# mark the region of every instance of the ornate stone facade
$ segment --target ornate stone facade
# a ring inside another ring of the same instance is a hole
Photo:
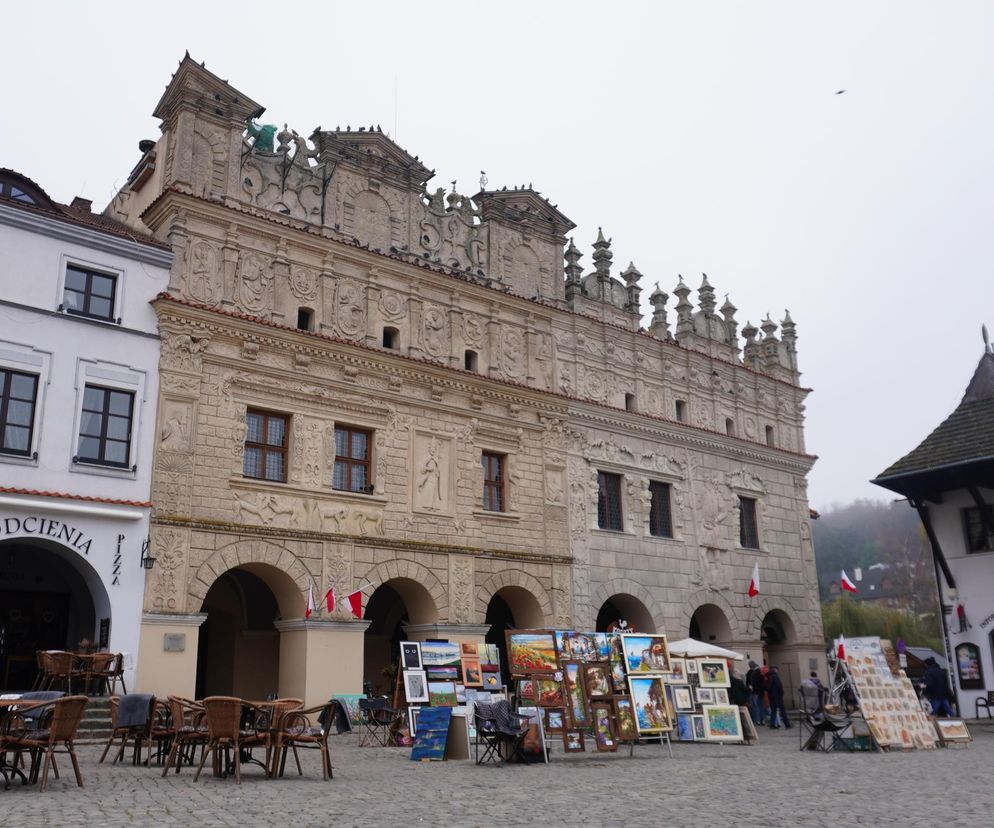
[[[705,276],[696,310],[681,278],[674,326],[667,321],[666,295],[656,289],[649,331],[641,330],[639,271],[633,266],[612,277],[611,242],[598,234],[591,273],[583,275],[568,218],[530,186],[465,195],[427,187],[433,172],[376,128],[315,130],[308,139],[289,129],[245,127],[263,108],[187,57],[156,107],[163,134],[107,209],[109,214],[171,242],[176,256],[168,294],[155,303],[164,337],[155,488],[157,548],[169,558],[145,599],[149,611],[197,613],[213,577],[253,562],[285,572],[287,591],[313,582],[319,594],[392,584],[405,600],[411,625],[483,625],[493,595],[527,597],[528,617],[548,626],[592,628],[605,603],[641,607],[643,622],[682,638],[698,605],[721,606],[731,632],[724,639],[759,653],[761,620],[743,593],[756,559],[766,574],[770,607],[790,616],[797,651],[821,651],[820,622],[811,601],[813,562],[802,556],[808,510],[803,480],[814,459],[803,453],[803,405],[792,320],[745,327],[742,350],[730,301],[716,312],[713,289]],[[285,482],[267,482],[242,475],[248,409],[281,413],[289,422]],[[355,494],[332,487],[336,425],[372,432],[371,487]],[[598,473],[619,475],[622,527],[614,532],[598,528]],[[504,511],[483,509],[483,452],[504,458]],[[670,538],[650,532],[651,482],[669,484]],[[740,496],[757,504],[759,549],[739,546]]]

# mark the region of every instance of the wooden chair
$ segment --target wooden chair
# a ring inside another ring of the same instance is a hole
[[[197,782],[209,752],[213,755],[214,773],[218,776],[222,771],[221,761],[223,752],[231,749],[234,757],[233,766],[237,785],[241,783],[241,749],[257,746],[265,746],[266,752],[265,770],[268,778],[270,771],[270,764],[272,743],[270,729],[254,729],[242,730],[241,725],[242,708],[245,703],[240,699],[233,697],[216,696],[204,699],[203,703],[208,730],[209,740],[194,778]]]
[[[52,689],[55,684],[64,684],[67,693],[71,694],[73,673],[76,661],[74,653],[60,651],[46,653],[47,668],[45,681],[40,689],[47,690]]]
[[[90,695],[103,695],[104,691],[111,692],[108,676],[112,672],[116,655],[109,653],[96,653],[85,658],[82,663],[84,668],[81,677],[83,684],[84,692]]]
[[[329,732],[333,719],[333,703],[329,702],[323,705],[303,710],[297,710],[286,713],[277,734],[273,760],[273,775],[283,776],[288,750],[292,749],[299,774],[303,776],[297,748],[320,750],[321,755],[323,778],[327,780],[334,778],[328,745]]]
[[[205,712],[202,704],[176,696],[169,696],[168,701],[170,712],[169,720],[170,734],[170,748],[162,776],[166,776],[170,768],[175,764],[175,773],[179,773],[184,757],[192,767],[195,757],[195,752],[198,745],[204,750],[209,740],[209,734],[205,720]]]
[[[133,742],[133,764],[140,764],[142,748],[147,747],[148,755],[144,763],[147,767],[151,758],[153,737],[153,730],[155,723],[156,700],[154,696],[149,696],[148,711],[145,724],[138,726],[119,726],[119,719],[120,697],[113,695],[110,699],[110,712],[112,723],[112,731],[98,763],[103,763],[110,748],[116,739],[120,738],[120,746],[111,764],[117,764],[124,755],[128,742]]]
[[[42,688],[47,678],[49,667],[48,654],[44,651],[38,650],[35,654],[37,669],[37,673],[31,688],[32,691],[39,690]]]
[[[992,718],[991,709],[994,705],[994,691],[988,691],[986,698],[978,697],[975,701],[975,718],[979,719],[979,713],[980,709],[985,709],[989,719]]]
[[[30,730],[9,734],[5,740],[5,748],[18,753],[27,752],[31,757],[30,783],[36,783],[41,769],[41,792],[47,789],[49,766],[53,768],[58,779],[58,772],[55,766],[55,753],[60,752],[68,753],[72,763],[78,787],[82,787],[83,783],[75,750],[74,742],[83,713],[88,701],[87,696],[67,696],[52,702],[53,713],[50,721],[40,729]]]
[[[113,693],[119,681],[122,694],[127,694],[127,691],[124,680],[124,670],[123,663],[124,657],[122,653],[115,654],[105,654],[110,656],[110,660],[103,665],[102,669],[94,673],[94,677],[104,682],[106,688],[108,693]]]

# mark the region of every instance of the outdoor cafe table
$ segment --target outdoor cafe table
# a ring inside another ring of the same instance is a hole
[[[51,705],[51,701],[26,702],[21,699],[0,699],[0,745],[2,745],[3,735],[6,731],[8,720],[13,713],[19,713],[36,708]],[[11,782],[11,776],[20,776],[23,784],[27,782],[27,778],[22,770],[0,759],[0,773],[5,779],[4,790],[9,790]]]
[[[254,723],[260,713],[268,717],[268,721],[263,729],[269,732],[272,756],[276,757],[276,745],[282,744],[281,731],[282,723],[286,713],[291,712],[302,707],[302,703],[298,700],[278,699],[258,701],[241,699],[242,711],[242,724],[246,723],[246,718],[251,717],[249,726],[241,729],[246,730],[256,729]],[[241,763],[255,763],[265,770],[267,777],[271,778],[275,775],[273,767],[267,767],[265,763],[252,757],[252,747],[241,748]],[[229,756],[226,760],[223,776],[228,776],[232,771],[233,763]]]

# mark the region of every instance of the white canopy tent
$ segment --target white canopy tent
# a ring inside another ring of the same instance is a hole
[[[691,638],[687,638],[679,640],[668,642],[668,648],[671,656],[692,658],[705,657],[722,658],[736,660],[743,660],[744,656],[737,652]]]

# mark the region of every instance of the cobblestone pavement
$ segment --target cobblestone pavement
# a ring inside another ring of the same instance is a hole
[[[156,768],[98,765],[99,747],[80,748],[85,787],[77,790],[66,760],[60,759],[61,779],[52,781],[46,794],[16,782],[9,792],[0,789],[0,826],[109,825],[212,825],[457,826],[557,825],[646,826],[841,826],[989,826],[994,824],[994,792],[987,775],[994,761],[994,732],[977,731],[970,746],[927,752],[879,754],[800,754],[796,729],[774,732],[763,730],[755,747],[674,743],[672,760],[656,745],[638,746],[633,759],[624,754],[555,754],[549,766],[476,767],[472,762],[414,763],[407,748],[359,748],[354,734],[332,738],[335,780],[322,782],[317,753],[302,754],[305,776],[266,781],[258,767],[249,767],[239,788],[233,778],[215,779],[206,774],[194,785],[189,767],[163,780]]]

